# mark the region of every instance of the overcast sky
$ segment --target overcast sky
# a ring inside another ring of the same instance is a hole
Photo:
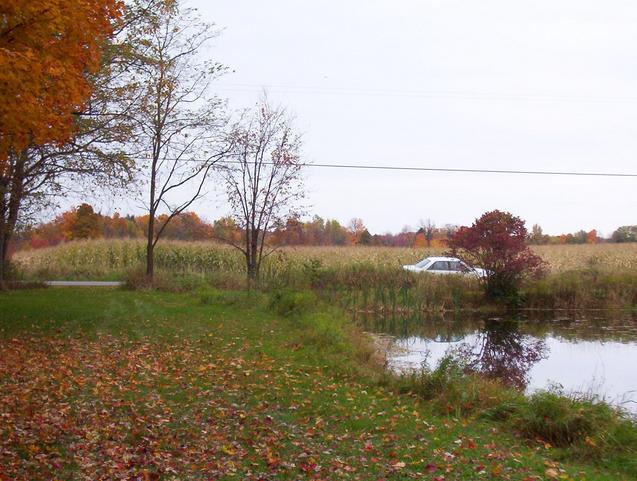
[[[190,0],[189,5],[198,7],[203,17],[225,29],[211,47],[210,55],[233,70],[217,82],[215,89],[235,110],[253,104],[264,86],[272,99],[287,106],[296,116],[296,125],[304,134],[304,156],[310,162],[432,167],[572,171],[637,172],[637,1],[542,0],[519,2],[492,0],[477,2],[446,0],[356,0],[309,2],[294,0]],[[467,224],[489,209],[507,210],[552,234],[597,228],[607,235],[619,225],[637,224],[637,178],[593,178],[341,170],[307,168],[306,175],[311,213],[344,221],[361,216],[372,233],[398,230],[428,217],[438,224]],[[212,198],[197,208],[209,219],[228,213],[223,201]]]

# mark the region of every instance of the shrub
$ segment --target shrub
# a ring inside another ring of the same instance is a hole
[[[282,289],[274,292],[271,297],[270,306],[277,314],[285,317],[300,316],[307,313],[313,309],[317,302],[317,298],[312,292],[306,291],[295,291],[287,289]]]
[[[498,406],[504,405],[518,399],[521,395],[516,390],[507,388],[498,382],[475,374],[468,374],[462,362],[451,356],[446,356],[441,359],[433,370],[424,365],[420,370],[403,375],[398,381],[401,390],[414,392],[424,398],[433,402],[438,409],[447,414],[451,414],[457,417],[480,413]]]
[[[492,299],[502,299],[515,302],[521,282],[526,277],[540,277],[545,271],[545,262],[526,245],[527,232],[523,220],[507,212],[495,210],[486,213],[476,220],[471,227],[461,227],[450,239],[448,244],[451,249],[451,255],[459,257],[471,264],[486,269],[484,286],[486,295]]]
[[[164,271],[155,271],[152,281],[147,277],[144,269],[138,268],[127,273],[124,282],[123,288],[129,290],[157,290],[167,292],[186,292],[193,291],[207,284],[203,276],[191,273],[168,273]]]
[[[608,404],[565,396],[561,392],[541,391],[530,396],[527,402],[521,404],[519,410],[511,417],[512,424],[524,435],[531,438],[539,438],[558,446],[566,446],[582,442],[601,432],[609,432],[610,428],[616,419],[616,413]]]

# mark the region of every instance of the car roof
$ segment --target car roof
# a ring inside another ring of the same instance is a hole
[[[457,261],[460,259],[452,257],[434,256],[436,257],[427,257],[421,260],[421,261],[427,259],[431,261]]]

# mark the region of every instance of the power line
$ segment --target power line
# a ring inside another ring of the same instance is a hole
[[[548,171],[534,171],[512,170],[486,169],[448,168],[413,167],[403,166],[383,166],[367,165],[345,164],[300,164],[304,167],[344,168],[351,169],[383,170],[392,171],[414,171],[433,172],[456,173],[506,174],[527,175],[550,175],[573,176],[617,177],[637,177],[636,173],[613,173],[591,172]]]
[[[457,168],[443,168],[408,166],[400,166],[353,164],[317,163],[302,163],[298,166],[305,168],[322,168],[345,169],[370,170],[397,171],[431,172],[452,173],[504,174],[519,175],[571,176],[594,177],[604,177],[637,178],[637,173],[607,172],[556,171],[499,169]],[[213,163],[220,164],[228,164],[233,165],[240,164],[243,162],[228,160],[218,160]],[[181,161],[188,162],[206,162],[206,159],[181,159]],[[274,165],[274,162],[260,162],[266,165]],[[176,161],[177,159],[166,158],[167,161]],[[150,160],[146,159],[138,158],[137,160]]]
[[[250,92],[259,91],[264,89],[280,93],[315,95],[350,95],[361,96],[394,97],[470,100],[480,100],[546,102],[575,103],[632,103],[637,102],[637,97],[593,96],[537,94],[483,92],[467,90],[419,90],[397,89],[377,89],[346,87],[299,86],[289,85],[265,84],[261,85],[238,83],[219,83],[215,88],[220,91],[237,92]]]

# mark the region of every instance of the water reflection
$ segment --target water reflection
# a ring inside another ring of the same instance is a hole
[[[531,391],[557,385],[567,392],[587,393],[616,403],[637,414],[637,370],[633,369],[637,362],[637,312],[612,312],[604,316],[602,312],[570,313],[545,311],[541,313],[528,313],[504,319],[465,315],[424,319],[390,316],[385,318],[376,316],[363,317],[358,320],[367,331],[386,335],[392,340],[395,348],[388,356],[388,365],[397,371],[420,367],[423,362],[433,368],[444,355],[453,355],[461,358],[470,369],[492,378],[496,378],[515,387]]]
[[[470,342],[462,342],[449,353],[461,361],[470,370],[481,374],[489,378],[497,379],[507,384],[524,390],[529,382],[528,375],[531,368],[540,360],[547,357],[547,346],[544,340],[520,332],[519,323],[511,320],[488,319]]]

